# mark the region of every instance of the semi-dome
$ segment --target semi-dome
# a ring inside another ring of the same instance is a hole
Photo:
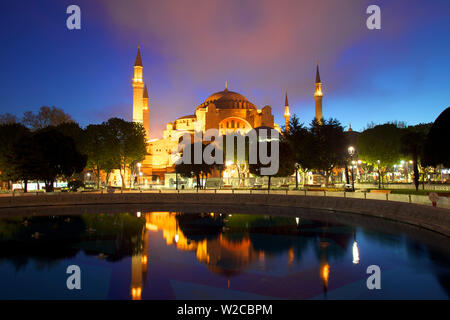
[[[215,93],[209,96],[198,108],[204,108],[210,104],[214,104],[218,109],[257,109],[255,105],[247,100],[247,98],[239,93],[231,91],[230,92],[226,87],[225,90]]]
[[[176,121],[179,120],[189,119],[193,119],[196,118],[196,115],[185,115],[187,116],[183,116],[176,119]]]

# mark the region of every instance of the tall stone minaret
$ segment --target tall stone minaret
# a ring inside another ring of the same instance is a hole
[[[136,59],[134,66],[134,76],[132,80],[133,92],[133,121],[136,122],[143,123],[143,104],[144,106],[143,91],[144,86],[143,77],[143,68],[140,51],[140,47],[138,45],[138,49]]]
[[[316,75],[315,88],[314,98],[315,100],[315,117],[321,124],[323,120],[322,105],[322,101],[323,95],[321,85],[322,87],[322,85],[319,72],[319,67],[317,63]]]
[[[147,87],[147,86],[146,82],[144,86],[143,101],[143,123],[146,133],[146,137],[148,141],[149,139],[149,99]]]
[[[286,89],[285,98],[285,110],[284,114],[285,122],[285,128],[286,132],[289,132],[289,124],[290,114],[288,100],[287,91]]]

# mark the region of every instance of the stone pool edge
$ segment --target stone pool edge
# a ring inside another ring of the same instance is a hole
[[[315,196],[268,194],[237,194],[189,193],[130,193],[116,194],[62,193],[48,195],[4,197],[0,197],[0,209],[30,207],[80,205],[103,205],[126,204],[183,204],[246,205],[257,205],[281,207],[291,207],[309,209],[318,209],[336,212],[344,212],[386,219],[409,224],[437,232],[446,236],[450,237],[450,210],[446,209],[394,201],[387,201],[367,199]]]

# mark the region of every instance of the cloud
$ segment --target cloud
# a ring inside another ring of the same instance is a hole
[[[365,51],[348,53],[347,49],[371,38],[375,41],[380,40],[366,29],[366,8],[374,1],[362,0],[345,1],[325,0],[319,1],[277,0],[230,0],[226,1],[208,0],[168,0],[162,1],[136,0],[132,1],[104,0],[102,4],[115,26],[116,36],[124,42],[137,41],[142,45],[144,60],[146,55],[160,57],[164,64],[164,75],[150,75],[168,80],[155,96],[152,107],[157,119],[165,122],[172,121],[172,112],[166,112],[168,106],[180,116],[193,113],[196,104],[201,102],[193,93],[201,90],[211,93],[222,89],[224,81],[228,80],[230,89],[240,92],[258,105],[271,105],[275,113],[282,113],[284,89],[288,90],[291,101],[303,101],[310,96],[313,107],[315,61],[320,60],[322,79],[337,96],[340,91],[347,93],[362,83],[357,73],[375,71],[377,67],[369,62],[374,58],[373,47],[366,45]],[[381,33],[384,40],[396,40],[399,35],[405,32],[414,18],[423,17],[419,10],[407,11],[408,17],[402,16],[409,4],[402,0],[401,4],[383,4],[382,17],[385,27]],[[173,102],[174,90],[178,98]]]

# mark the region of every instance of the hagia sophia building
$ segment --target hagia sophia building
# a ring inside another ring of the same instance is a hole
[[[143,66],[139,46],[134,66],[134,75],[132,80],[133,94],[133,121],[142,123],[145,129],[148,141],[147,155],[140,165],[141,185],[147,185],[164,180],[166,175],[175,171],[173,160],[170,153],[178,147],[179,138],[186,133],[194,134],[194,130],[204,132],[209,129],[218,129],[221,135],[234,130],[244,134],[252,129],[260,127],[272,128],[281,131],[280,126],[274,122],[274,117],[271,107],[267,105],[261,108],[251,102],[242,94],[229,90],[225,82],[225,89],[211,95],[203,102],[196,107],[193,114],[182,116],[172,122],[167,123],[166,128],[163,132],[163,139],[149,140],[149,111],[150,101],[147,86],[143,77]],[[317,65],[314,97],[315,101],[315,115],[318,120],[322,121],[322,84],[320,78],[318,65]],[[288,131],[290,114],[287,92],[285,98],[284,124]]]

